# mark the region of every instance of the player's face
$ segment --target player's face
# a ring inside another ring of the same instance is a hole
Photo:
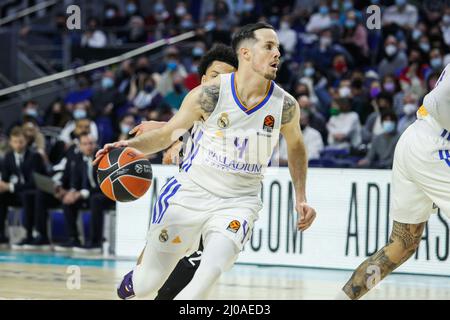
[[[202,77],[201,81],[202,85],[203,83],[215,78],[219,75],[223,74],[231,73],[237,70],[232,66],[224,62],[220,61],[213,61],[213,62],[207,69],[205,73]]]
[[[257,40],[253,46],[251,52],[252,52],[251,61],[252,67],[255,72],[261,75],[265,78],[269,80],[273,80],[276,78],[276,74],[278,70],[279,61],[280,57],[279,44],[278,38],[275,31],[271,29],[260,29],[255,31],[255,36]]]

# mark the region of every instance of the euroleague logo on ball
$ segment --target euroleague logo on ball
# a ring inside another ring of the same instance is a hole
[[[136,173],[140,174],[144,172],[146,173],[151,172],[151,167],[147,165],[140,164],[136,164],[134,167],[134,169],[136,172]]]
[[[142,165],[140,164],[136,164],[134,170],[135,168],[135,171],[139,174],[141,174],[142,173],[144,169]]]

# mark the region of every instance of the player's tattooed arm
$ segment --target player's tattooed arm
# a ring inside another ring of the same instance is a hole
[[[417,224],[405,224],[394,221],[393,229],[388,244],[361,264],[355,271],[342,290],[352,299],[358,299],[364,295],[380,281],[407,260],[411,257],[416,250],[420,242],[425,225],[425,223]]]
[[[209,84],[211,85],[206,85],[202,86],[201,91],[199,94],[199,101],[201,108],[207,118],[212,112],[213,112],[217,104],[219,98],[220,86],[216,84]]]
[[[297,104],[293,97],[289,95],[285,95],[283,103],[282,118],[282,124],[285,124],[291,121],[294,117]]]

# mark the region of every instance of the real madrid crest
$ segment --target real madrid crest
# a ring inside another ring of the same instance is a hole
[[[217,122],[218,127],[222,128],[223,129],[227,128],[229,126],[230,122],[229,118],[227,113],[222,113],[219,117],[218,121]]]
[[[168,233],[166,229],[163,229],[160,234],[159,237],[160,242],[166,242],[169,238],[169,237]]]

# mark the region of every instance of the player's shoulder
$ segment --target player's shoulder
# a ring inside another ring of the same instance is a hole
[[[297,100],[288,92],[281,88],[283,95],[283,109],[292,107],[293,106],[297,106],[298,104]]]

